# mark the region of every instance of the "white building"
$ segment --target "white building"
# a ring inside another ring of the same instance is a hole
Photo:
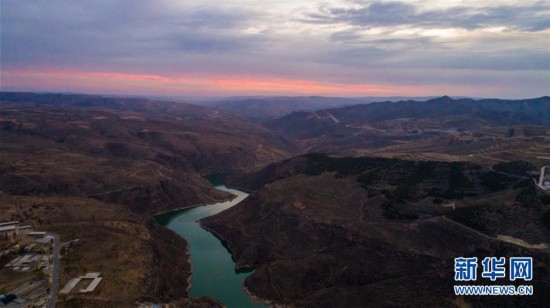
[[[12,236],[17,236],[19,233],[19,221],[12,221],[8,222],[0,223],[0,235],[5,236],[3,235]]]

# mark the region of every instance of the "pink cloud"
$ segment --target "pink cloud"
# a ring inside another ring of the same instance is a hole
[[[177,76],[173,77],[150,74],[139,74],[112,72],[67,71],[55,71],[5,70],[2,73],[2,90],[60,91],[67,91],[89,93],[113,93],[143,95],[317,95],[340,96],[388,96],[397,95],[416,96],[440,94],[451,94],[460,93],[460,87],[456,85],[450,88],[444,85],[422,86],[406,86],[386,84],[340,84],[298,79],[232,76]]]

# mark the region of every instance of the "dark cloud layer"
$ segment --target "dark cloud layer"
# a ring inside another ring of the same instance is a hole
[[[487,27],[504,27],[526,31],[538,31],[550,28],[550,19],[548,15],[550,11],[550,3],[542,2],[529,6],[514,6],[504,5],[493,7],[478,8],[456,7],[445,9],[436,9],[421,11],[414,5],[403,2],[373,2],[365,4],[359,8],[327,8],[318,13],[309,14],[307,22],[325,24],[341,23],[365,27],[382,27],[406,25],[411,26],[434,28],[443,27],[453,27],[471,30]]]
[[[160,7],[149,1],[49,1],[40,3],[34,2],[7,1],[2,3],[2,63],[8,66],[51,66],[84,65],[94,66],[102,62],[110,65],[123,64],[130,62],[156,62],[154,57],[164,57],[168,60],[190,54],[205,54],[215,52],[234,52],[258,43],[259,37],[244,37],[230,31],[249,21],[248,11],[227,11],[199,8],[190,11],[182,10],[172,10]]]
[[[449,83],[468,85],[474,81],[478,87],[510,89],[509,93],[524,97],[548,94],[550,75],[550,5],[547,1],[519,6],[500,1],[496,4],[471,6],[466,2],[445,8],[429,7],[430,1],[413,4],[402,2],[364,1],[333,1],[331,6],[321,6],[316,0],[256,2],[252,0],[212,1],[74,0],[23,1],[17,0],[0,0],[1,65],[3,71],[33,70],[82,71],[134,74],[148,74],[171,77],[229,76],[271,79],[281,78],[333,83],[360,84],[375,84],[383,82],[397,88],[402,85],[428,86]],[[438,35],[437,30],[458,29],[454,36]],[[495,32],[485,31],[487,27],[504,28]],[[413,28],[413,34],[399,34]]]

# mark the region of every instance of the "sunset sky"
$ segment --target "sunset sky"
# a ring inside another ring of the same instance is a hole
[[[524,98],[550,95],[550,2],[521,0],[501,1],[420,0],[416,1],[325,1],[301,0],[153,1],[123,0],[64,1],[55,0],[40,1],[1,0],[1,90],[55,91],[112,94],[220,96],[245,95],[413,96],[452,95],[483,97]]]

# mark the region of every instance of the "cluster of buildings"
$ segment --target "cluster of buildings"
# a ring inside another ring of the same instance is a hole
[[[7,245],[0,252],[0,256],[15,256],[9,262],[3,265],[3,269],[7,275],[15,275],[20,283],[8,284],[8,294],[0,294],[0,306],[13,307],[20,307],[27,306],[42,307],[48,304],[50,298],[48,291],[50,284],[47,277],[51,274],[52,266],[52,262],[51,257],[54,238],[46,232],[38,231],[34,231],[31,225],[21,225],[19,221],[0,222],[0,239],[4,239]]]
[[[0,240],[4,240],[4,248],[0,247],[0,256],[12,256],[11,260],[3,265],[0,269],[8,275],[14,275],[14,281],[22,281],[12,284],[8,283],[4,289],[8,291],[5,295],[0,292],[0,307],[44,307],[50,302],[50,295],[48,291],[52,286],[52,278],[56,270],[53,263],[55,238],[45,231],[36,231],[29,225],[21,225],[19,221],[0,222]],[[70,280],[59,293],[65,295],[85,295],[96,291],[103,278],[99,273],[89,273]],[[67,254],[71,251],[73,246],[80,243],[79,238],[62,244],[59,250]]]

